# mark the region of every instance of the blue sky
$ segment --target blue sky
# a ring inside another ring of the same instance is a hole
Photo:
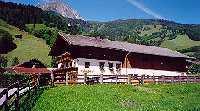
[[[200,0],[62,0],[67,3],[73,8],[79,12],[82,17],[86,20],[101,21],[109,21],[119,19],[128,19],[133,18],[137,19],[141,18],[143,19],[160,18],[174,21],[179,23],[200,24]],[[45,0],[4,0],[6,1],[10,1],[20,3],[36,5],[40,2]]]

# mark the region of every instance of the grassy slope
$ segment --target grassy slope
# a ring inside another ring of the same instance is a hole
[[[144,27],[149,27],[151,29],[146,31],[145,30],[140,32],[142,33],[138,35],[142,36],[147,35],[148,35],[148,36],[155,32],[159,32],[162,27],[161,25],[156,25],[156,27],[155,29],[153,25],[144,25]]]
[[[39,29],[38,30],[47,28],[47,26],[43,24],[35,24],[35,28],[35,29]],[[34,26],[33,24],[26,24],[26,27],[29,29],[33,28]]]
[[[20,31],[18,28],[11,26],[5,23],[4,21],[0,20],[0,28],[5,30],[9,32],[12,35],[21,34],[23,35],[23,39],[16,39],[13,41],[17,44],[17,48],[16,49],[12,51],[5,55],[8,57],[9,63],[8,61],[8,66],[12,65],[11,64],[12,58],[17,57],[19,58],[20,62],[27,61],[28,61],[35,58],[39,60],[48,66],[50,66],[51,62],[51,58],[48,54],[50,50],[50,48],[48,47],[43,39],[37,38],[25,32]]]
[[[165,47],[173,50],[179,50],[189,48],[195,46],[200,46],[200,41],[194,41],[190,39],[189,38],[187,35],[178,35],[178,37],[177,38],[172,40],[168,40],[164,41],[161,45],[161,47]]]
[[[150,110],[169,110],[167,111],[176,110],[195,110],[200,109],[200,84],[187,84],[177,85],[179,84],[173,85],[153,85],[139,86],[135,87],[131,85],[117,85],[107,84],[105,85],[96,85],[88,86],[84,85],[70,86],[60,86],[49,89],[44,91],[44,92],[36,103],[36,105],[33,109],[33,111],[48,111],[52,110],[61,111],[77,110],[98,111],[112,111],[133,110],[145,110],[143,111]]]

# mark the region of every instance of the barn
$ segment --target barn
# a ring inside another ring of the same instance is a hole
[[[61,69],[66,68],[78,68],[78,74],[81,75],[87,70],[88,74],[95,75],[103,74],[106,75],[117,75],[115,74],[122,75],[134,74],[141,75],[148,75],[152,76],[153,75],[158,76],[162,75],[171,76],[186,75],[187,70],[186,61],[187,60],[192,58],[178,52],[170,50],[166,48],[162,48],[153,46],[149,46],[134,44],[126,42],[116,41],[111,41],[107,39],[103,39],[100,37],[91,37],[79,35],[68,35],[63,33],[59,33],[59,35],[50,52],[50,55],[56,58],[58,66],[57,68]]]

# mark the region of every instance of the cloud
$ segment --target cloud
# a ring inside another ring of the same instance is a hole
[[[129,3],[135,7],[136,7],[141,10],[147,14],[152,16],[157,19],[161,19],[168,20],[166,18],[160,15],[148,8],[142,4],[138,2],[135,0],[127,0]]]

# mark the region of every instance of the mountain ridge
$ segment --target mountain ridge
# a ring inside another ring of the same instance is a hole
[[[60,1],[53,1],[49,2],[46,2],[39,5],[37,6],[40,8],[46,11],[54,11],[58,13],[67,18],[78,19],[84,20],[83,17],[81,17],[79,13],[68,4],[66,3],[64,3]]]

